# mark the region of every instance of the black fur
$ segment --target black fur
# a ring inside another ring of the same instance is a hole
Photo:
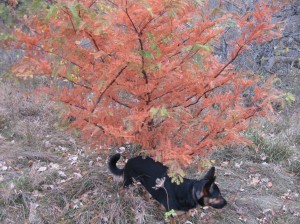
[[[120,169],[115,165],[120,158],[120,154],[116,154],[109,159],[109,168],[112,173],[116,175],[123,175],[124,179],[124,186],[125,188],[132,184],[134,179],[140,182],[152,196],[155,199],[163,205],[167,211],[172,209],[180,211],[187,211],[196,207],[198,204],[202,206],[210,206],[219,209],[224,207],[227,203],[225,199],[222,196],[218,187],[214,182],[216,177],[214,176],[215,170],[213,166],[202,179],[198,180],[188,179],[184,178],[184,182],[180,184],[172,183],[167,173],[167,167],[160,163],[155,161],[149,157],[143,158],[140,156],[129,159],[124,168]],[[155,188],[157,178],[165,178],[163,188]]]

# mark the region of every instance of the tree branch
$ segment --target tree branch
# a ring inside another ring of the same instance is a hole
[[[112,100],[121,105],[129,109],[130,109],[133,107],[128,104],[124,103],[119,100],[115,99],[117,98],[111,97],[110,97]]]
[[[127,66],[125,66],[120,70],[116,76],[106,87],[102,92],[98,98],[92,111],[92,113],[94,112],[97,107],[98,104],[100,103],[101,99],[107,90],[115,83],[118,78],[128,66],[128,62],[126,65]]]
[[[65,7],[66,10],[62,9],[64,13],[65,12],[69,18],[71,22],[71,24],[73,28],[74,33],[76,33],[76,29],[71,16],[68,11],[68,9],[69,8]]]
[[[141,38],[142,34],[142,32],[138,30],[129,14],[127,6],[127,0],[126,2],[126,7],[125,12],[136,33],[138,35],[138,39],[140,47],[141,52],[142,68],[142,73],[145,80],[145,83],[148,84],[148,76],[145,70],[145,59],[143,55],[144,48],[143,43]],[[146,104],[148,105],[151,101],[150,93],[148,92],[146,93],[147,97]]]
[[[246,44],[247,43],[243,44],[245,45],[239,46],[239,48],[232,59],[225,64],[217,73],[214,77],[215,78],[216,78],[221,75],[224,70],[231,64],[234,62],[234,61],[238,56],[240,52]],[[197,100],[196,101],[185,106],[185,108],[189,107],[198,103],[201,98],[208,93],[221,86],[226,83],[222,83],[222,84],[213,88],[207,90],[199,96]],[[191,99],[198,94],[195,94],[190,97],[187,98],[187,101]],[[204,88],[204,89],[208,87],[210,85],[207,83]]]

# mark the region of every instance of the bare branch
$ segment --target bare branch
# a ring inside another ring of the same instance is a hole
[[[116,76],[106,87],[102,92],[98,98],[92,111],[92,113],[94,112],[101,100],[106,91],[112,86],[123,72],[128,66],[128,62],[126,65],[127,66],[125,66],[120,70]]]

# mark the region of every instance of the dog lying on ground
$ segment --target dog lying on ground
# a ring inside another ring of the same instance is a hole
[[[185,177],[181,184],[172,183],[170,178],[167,174],[168,168],[159,162],[155,162],[152,158],[148,157],[144,158],[140,156],[129,159],[124,168],[120,169],[115,165],[120,158],[121,154],[115,154],[110,159],[108,164],[111,172],[116,175],[123,175],[124,181],[123,187],[126,188],[133,183],[134,180],[139,181],[152,196],[156,200],[164,206],[167,211],[174,209],[176,211],[188,211],[196,207],[198,204],[202,206],[210,206],[217,209],[221,209],[227,204],[226,200],[222,197],[221,193],[218,187],[215,183],[215,168],[213,167],[209,170],[203,178],[199,180],[187,179]],[[163,187],[157,187],[157,179],[164,179]]]

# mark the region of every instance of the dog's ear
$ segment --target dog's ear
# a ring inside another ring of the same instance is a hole
[[[211,182],[213,182],[215,179],[215,167],[211,167],[209,171],[205,174],[204,179],[206,179],[210,181]]]
[[[205,179],[201,181],[204,181],[199,183],[201,184],[194,186],[196,199],[198,200],[202,198],[204,196],[208,195],[208,191],[206,190],[206,186],[209,182],[209,180],[205,180]]]
[[[204,193],[205,192],[204,194],[208,194],[208,193],[210,190],[210,188],[214,182],[216,178],[215,173],[215,167],[210,167],[212,168],[208,171],[204,177],[207,181],[204,186],[203,189]]]

